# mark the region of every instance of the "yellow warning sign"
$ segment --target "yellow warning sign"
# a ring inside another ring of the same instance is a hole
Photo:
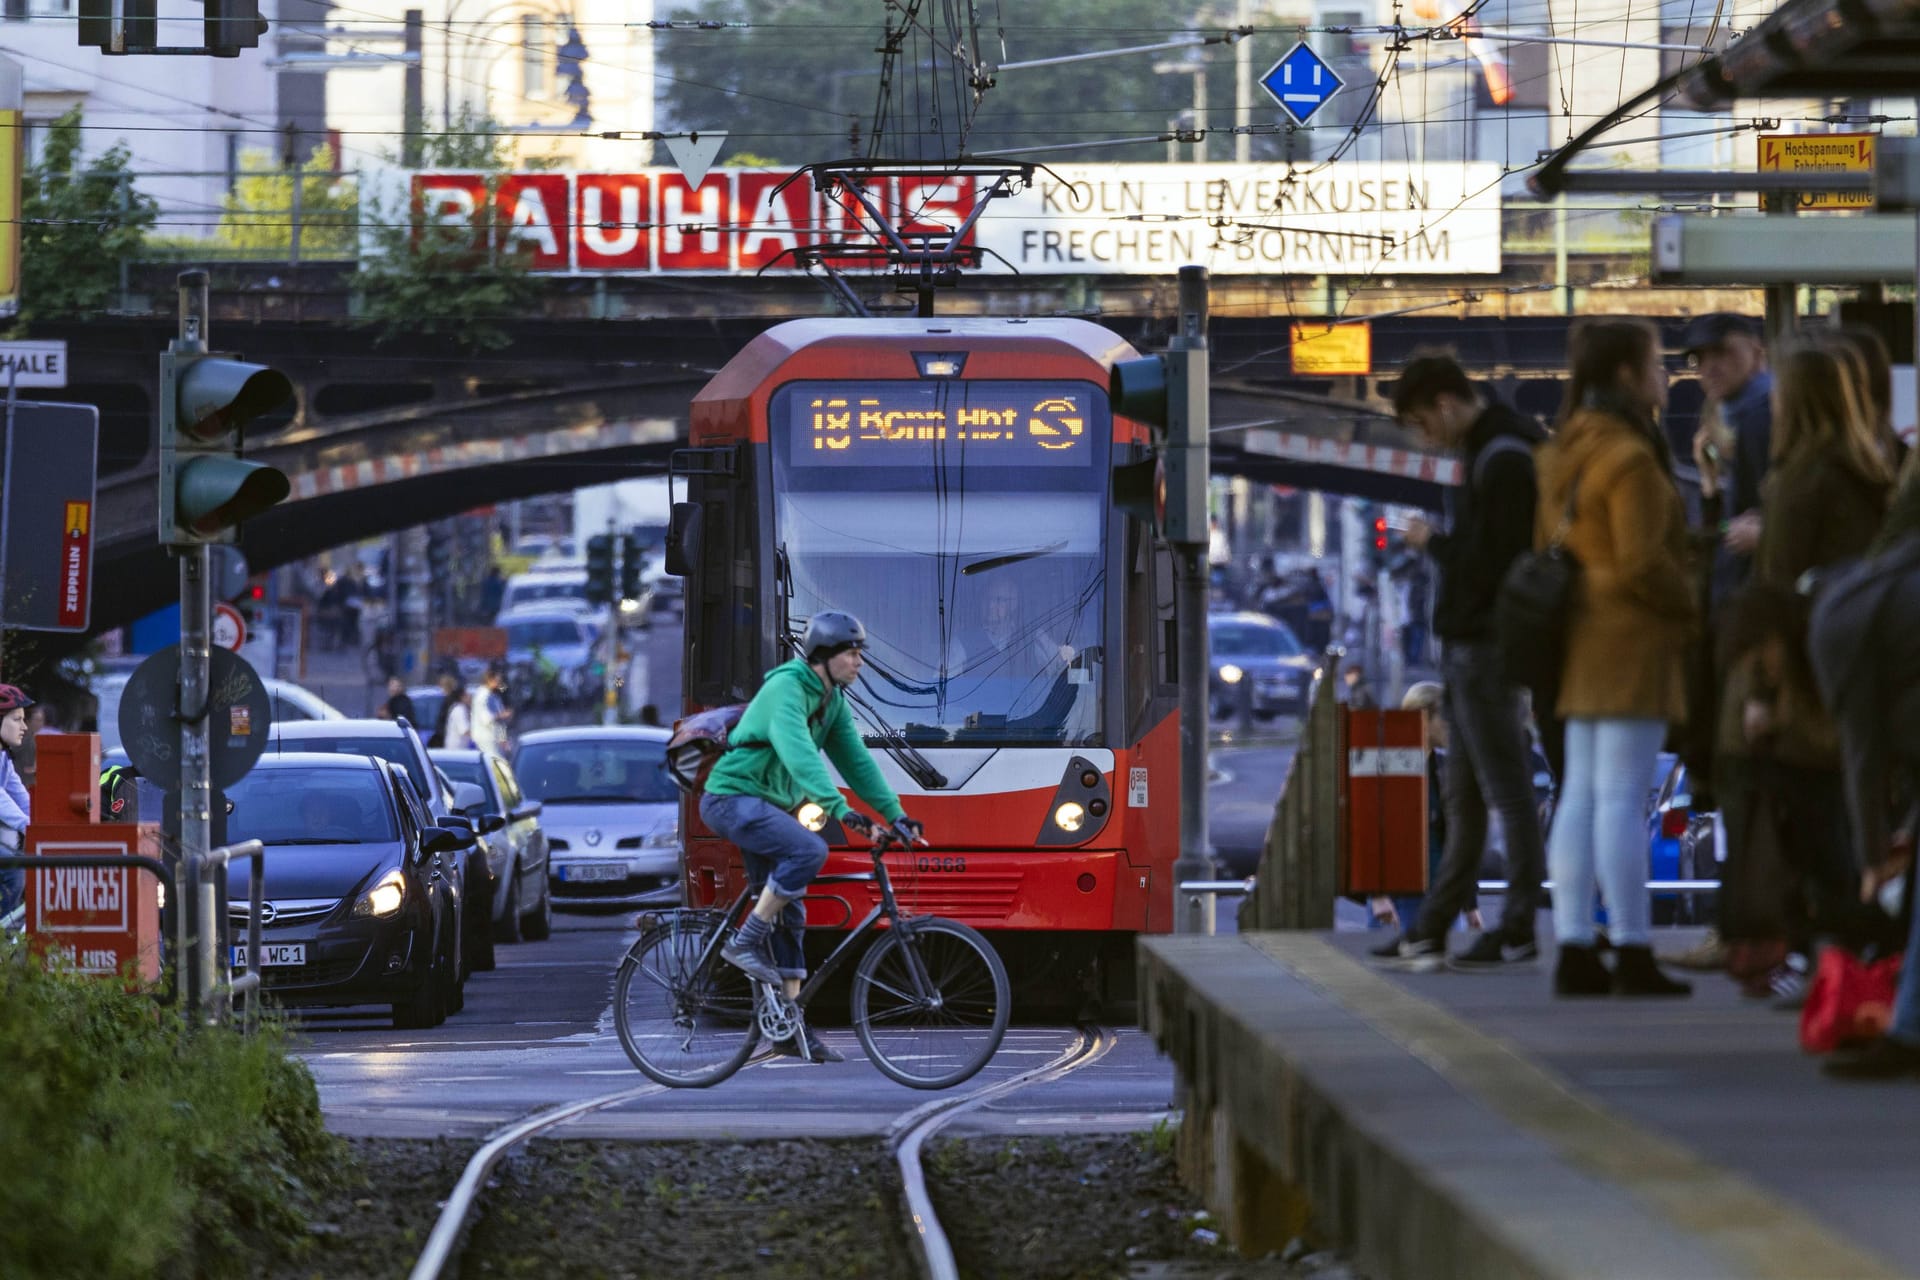
[[[1371,373],[1370,325],[1364,323],[1333,325],[1310,323],[1296,323],[1291,326],[1292,371],[1297,375],[1322,376],[1363,375]]]
[[[1762,172],[1869,172],[1873,169],[1877,135],[1872,133],[1835,133],[1803,135],[1758,134],[1758,169]],[[1838,192],[1809,189],[1798,193],[1796,203],[1799,210],[1867,209],[1872,207],[1872,196],[1868,191]]]

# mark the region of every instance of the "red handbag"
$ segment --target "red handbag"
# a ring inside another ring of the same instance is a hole
[[[1807,1053],[1824,1054],[1843,1047],[1879,1039],[1890,1025],[1904,957],[1897,953],[1868,963],[1852,951],[1834,945],[1821,952],[1801,1015],[1800,1042]]]

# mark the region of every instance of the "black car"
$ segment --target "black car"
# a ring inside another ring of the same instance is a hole
[[[264,845],[262,979],[279,1004],[296,1007],[390,1004],[395,1027],[420,1028],[435,1026],[453,1010],[458,984],[458,906],[439,861],[474,844],[471,830],[434,825],[400,767],[358,755],[288,753],[264,756],[242,780],[227,789],[229,842],[259,839]],[[247,938],[251,862],[235,861],[229,868],[229,914],[236,967]]]
[[[505,814],[506,826],[482,837],[497,890],[492,903],[495,939],[509,943],[546,940],[551,934],[553,905],[550,887],[548,841],[541,822],[542,802],[523,793],[510,763],[501,757],[476,750],[435,750],[430,753],[433,761],[452,782],[475,784],[485,795],[484,805],[472,816],[484,826],[487,813]]]
[[[1264,719],[1283,714],[1304,715],[1318,666],[1286,625],[1264,614],[1249,611],[1215,613],[1209,616],[1210,664],[1209,691],[1211,715],[1216,721],[1229,721],[1247,706],[1256,718]]]
[[[363,755],[400,765],[420,797],[432,823],[470,827],[485,835],[505,825],[505,815],[484,811],[485,795],[469,784],[452,784],[434,767],[421,737],[406,720],[355,719],[274,724],[271,750]],[[465,903],[490,904],[495,890],[486,853],[476,845],[470,846],[451,870],[461,904],[460,978],[462,983],[470,970],[488,971],[495,967],[492,913],[481,904],[469,912]],[[477,808],[484,814],[479,820],[466,816]],[[456,998],[455,1011],[464,1001]]]

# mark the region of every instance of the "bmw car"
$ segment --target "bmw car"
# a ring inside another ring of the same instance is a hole
[[[280,1005],[295,1007],[389,1005],[396,1028],[431,1028],[453,1011],[457,997],[457,913],[446,870],[473,841],[472,832],[433,824],[400,767],[363,756],[288,753],[264,756],[243,779],[226,790],[228,841],[261,840],[264,850],[261,980]],[[234,860],[229,869],[229,913],[236,968],[243,964],[249,913],[250,860]]]
[[[665,770],[665,750],[670,734],[662,728],[636,727],[577,727],[522,734],[512,763],[524,794],[543,803],[541,822],[547,834],[553,897],[557,907],[678,905],[682,900],[679,793]]]

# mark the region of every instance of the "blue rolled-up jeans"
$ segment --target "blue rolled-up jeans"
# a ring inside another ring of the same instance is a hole
[[[769,883],[776,894],[789,900],[772,932],[774,963],[783,978],[805,978],[806,972],[803,944],[805,913],[801,900],[826,860],[828,848],[823,836],[804,827],[792,814],[758,796],[706,794],[700,798],[700,816],[713,831],[740,848],[750,887],[756,894]]]
[[[1594,899],[1596,884],[1607,907],[1611,939],[1617,944],[1645,946],[1650,942],[1650,900],[1646,885],[1648,862],[1646,803],[1648,782],[1667,730],[1664,720],[1578,717],[1567,720],[1566,767],[1547,852],[1554,887],[1553,910],[1556,937],[1561,944],[1591,946],[1595,939]]]

